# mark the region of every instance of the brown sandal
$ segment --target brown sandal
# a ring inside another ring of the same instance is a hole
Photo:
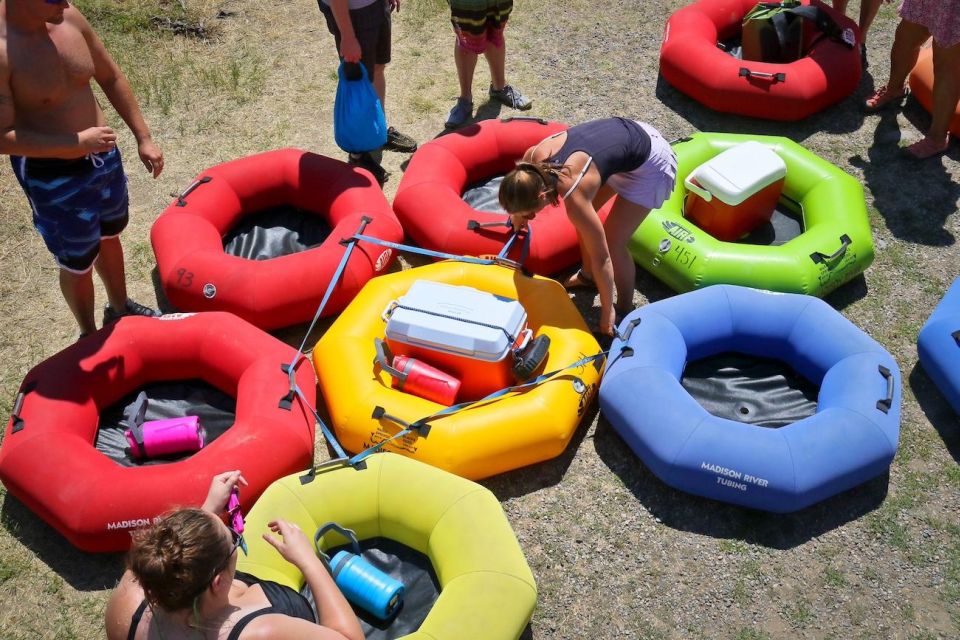
[[[891,91],[888,86],[884,85],[875,91],[871,96],[867,98],[863,104],[864,110],[868,112],[875,112],[894,105],[899,106],[902,100],[908,95],[909,91],[906,87],[902,88],[899,92]]]

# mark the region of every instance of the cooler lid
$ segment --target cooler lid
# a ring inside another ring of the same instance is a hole
[[[519,301],[498,296],[469,287],[420,280],[415,282],[405,294],[398,299],[386,325],[386,335],[388,339],[450,353],[456,353],[487,361],[495,362],[504,358],[526,325],[527,315]]]
[[[785,177],[786,173],[786,166],[782,158],[767,146],[755,141],[748,141],[726,150],[694,169],[687,179],[694,180],[704,189],[724,203],[733,206],[737,205],[767,186]]]

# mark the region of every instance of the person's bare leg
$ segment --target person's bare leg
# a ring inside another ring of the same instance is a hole
[[[472,86],[475,69],[477,63],[478,55],[465,49],[455,44],[454,49],[454,57],[460,88],[460,98],[464,99],[468,101],[472,101]]]
[[[385,98],[386,94],[385,65],[381,64],[375,64],[372,83],[384,109],[386,109]]]
[[[947,48],[938,47],[934,41],[933,52],[933,61],[934,69],[932,117],[931,124],[924,138],[908,147],[908,152],[917,158],[921,159],[937,155],[949,147],[949,128],[951,120],[956,112],[958,101],[960,97],[960,44]]]
[[[96,331],[96,327],[94,315],[95,296],[91,270],[81,273],[77,273],[61,268],[59,272],[59,284],[66,303],[76,319],[81,334],[85,335]]]
[[[589,269],[590,261],[583,242],[578,237],[582,264],[580,269],[565,280],[562,285],[566,288],[589,287],[595,287],[593,276]],[[607,185],[602,185],[597,192],[592,201],[595,211],[599,212],[600,210],[616,193],[612,188]]]
[[[861,38],[864,43],[866,41],[868,32],[879,10],[882,0],[861,0],[859,20],[859,26],[861,33]]]
[[[832,5],[834,9],[841,13],[845,14],[847,5],[848,5],[848,0],[832,0]]]
[[[924,26],[902,19],[897,28],[894,42],[890,56],[890,76],[887,85],[892,91],[899,91],[905,86],[908,75],[916,64],[921,47],[930,36],[929,30]]]
[[[934,41],[933,54],[934,74],[932,122],[927,135],[936,139],[946,140],[951,120],[955,114],[960,98],[960,44],[946,48],[938,47]]]
[[[901,20],[897,28],[894,42],[890,54],[890,74],[887,83],[879,88],[869,97],[864,101],[864,107],[870,111],[876,111],[892,103],[898,103],[905,94],[907,76],[916,64],[920,49],[930,35],[926,27],[906,20]]]
[[[484,54],[487,60],[490,69],[491,79],[491,84],[494,90],[502,90],[506,84],[505,75],[505,68],[506,46],[497,47],[491,43],[488,43]]]
[[[628,249],[628,242],[635,231],[651,210],[622,198],[618,198],[604,224],[604,230],[613,267],[615,284],[617,295],[615,307],[619,315],[624,315],[633,309],[633,295],[635,290],[636,268]]]
[[[122,310],[126,308],[128,298],[126,289],[125,278],[124,253],[119,236],[110,238],[101,238],[99,255],[94,264],[97,273],[104,284],[110,306],[115,310]],[[93,300],[91,298],[91,309]]]

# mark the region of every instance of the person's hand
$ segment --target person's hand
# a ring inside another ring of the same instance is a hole
[[[150,138],[140,141],[138,148],[138,152],[141,160],[148,172],[151,172],[154,178],[157,178],[163,170],[164,163],[163,154],[159,147]]]
[[[299,568],[317,559],[312,543],[298,525],[281,519],[268,522],[268,526],[274,534],[279,534],[280,538],[267,534],[263,534],[263,539],[273,546],[286,561]]]
[[[219,516],[225,511],[229,500],[230,494],[234,486],[240,485],[247,486],[247,482],[239,470],[234,470],[221,473],[213,477],[206,499],[202,507],[202,509],[215,515]]]
[[[525,216],[517,214],[510,214],[510,219],[513,226],[514,231],[519,231],[526,227],[529,221],[529,219]]]
[[[354,34],[344,34],[341,40],[340,54],[344,61],[350,63],[359,63],[361,59],[362,53],[359,41]]]
[[[601,333],[613,337],[616,318],[615,310],[612,304],[601,310],[599,326]]]
[[[395,11],[398,13],[400,12],[400,8],[401,0],[388,0],[390,8],[391,11]]]
[[[78,137],[79,146],[85,154],[94,153],[100,153],[110,151],[116,147],[117,135],[111,127],[105,126],[94,126],[79,132]]]

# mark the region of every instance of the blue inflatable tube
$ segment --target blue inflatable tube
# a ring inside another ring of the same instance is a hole
[[[918,338],[918,348],[919,360],[923,368],[955,411],[960,415],[960,277],[953,283],[920,332]]]
[[[897,450],[901,407],[901,374],[895,361],[885,349],[820,299],[798,294],[782,294],[720,284],[664,300],[634,311],[619,325],[628,349],[608,366],[599,391],[601,409],[610,423],[642,461],[662,480],[675,488],[705,497],[772,512],[794,512],[886,472]],[[780,428],[767,428],[712,416],[686,392],[680,382],[686,363],[728,351],[779,360],[820,388],[815,415]],[[624,341],[614,340],[613,353],[617,353]]]

